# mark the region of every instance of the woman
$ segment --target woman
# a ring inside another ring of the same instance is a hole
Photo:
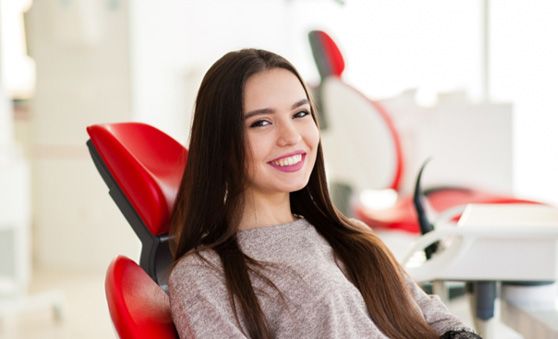
[[[209,69],[199,89],[191,133],[188,164],[183,177],[172,218],[175,262],[169,281],[169,291],[173,318],[180,336],[184,338],[409,338],[478,338],[445,308],[438,299],[428,297],[408,278],[384,244],[365,226],[342,215],[332,205],[328,192],[315,110],[303,81],[293,66],[281,56],[262,50],[248,49],[226,54]]]

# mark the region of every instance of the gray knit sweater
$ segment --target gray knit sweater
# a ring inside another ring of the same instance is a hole
[[[278,292],[255,275],[250,277],[262,309],[276,338],[386,338],[370,318],[363,298],[359,291],[345,276],[338,261],[334,259],[333,250],[324,238],[303,218],[290,223],[240,231],[237,236],[242,251],[256,260],[274,264],[263,273],[277,286],[284,296],[284,301],[279,297]],[[247,329],[244,323],[238,324],[231,308],[219,257],[215,252],[207,250],[201,253],[214,267],[195,255],[188,255],[182,258],[173,269],[169,281],[169,290],[172,316],[181,338],[246,338]],[[439,335],[452,330],[466,328],[463,324],[447,310],[437,297],[428,296],[415,284],[409,281],[408,286],[415,301],[427,321]]]

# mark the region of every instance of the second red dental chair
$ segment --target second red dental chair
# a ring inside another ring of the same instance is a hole
[[[309,33],[309,40],[316,65],[321,78],[320,84],[316,91],[321,117],[326,123],[322,125],[322,140],[330,175],[330,183],[337,181],[355,193],[364,190],[381,190],[390,189],[399,193],[405,169],[405,154],[399,133],[390,113],[380,102],[371,100],[358,90],[343,81],[342,77],[345,66],[343,56],[334,40],[324,31],[315,30]],[[348,214],[352,214],[374,228],[405,231],[416,234],[426,233],[428,230],[421,229],[411,196],[398,194],[396,201],[389,207],[371,208],[360,198],[345,197],[346,202],[336,201],[339,208]],[[472,188],[447,186],[426,189],[424,193],[430,206],[438,213],[453,207],[470,203],[534,203],[516,197],[498,194]]]

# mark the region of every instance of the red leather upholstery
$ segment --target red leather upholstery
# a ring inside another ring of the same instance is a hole
[[[151,126],[140,123],[116,123],[110,124],[89,126],[87,130],[95,147],[99,150],[99,155],[103,160],[119,186],[143,221],[146,226],[152,234],[157,235],[168,233],[168,223],[187,157],[187,150],[173,139]],[[119,140],[126,140],[125,147]]]
[[[106,296],[112,320],[120,338],[125,339],[150,339],[154,338],[163,339],[178,338],[171,316],[168,297],[165,293],[134,261],[122,256],[117,256],[110,265],[107,271],[105,283]]]
[[[331,74],[340,77],[345,69],[345,62],[343,57],[337,45],[330,36],[326,33],[322,31],[317,31],[318,37],[323,47],[323,51],[327,60],[328,60],[331,68]]]

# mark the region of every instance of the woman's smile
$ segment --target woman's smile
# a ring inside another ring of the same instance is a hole
[[[295,172],[300,170],[304,165],[305,158],[307,153],[299,151],[278,158],[268,162],[274,168],[283,172]]]

